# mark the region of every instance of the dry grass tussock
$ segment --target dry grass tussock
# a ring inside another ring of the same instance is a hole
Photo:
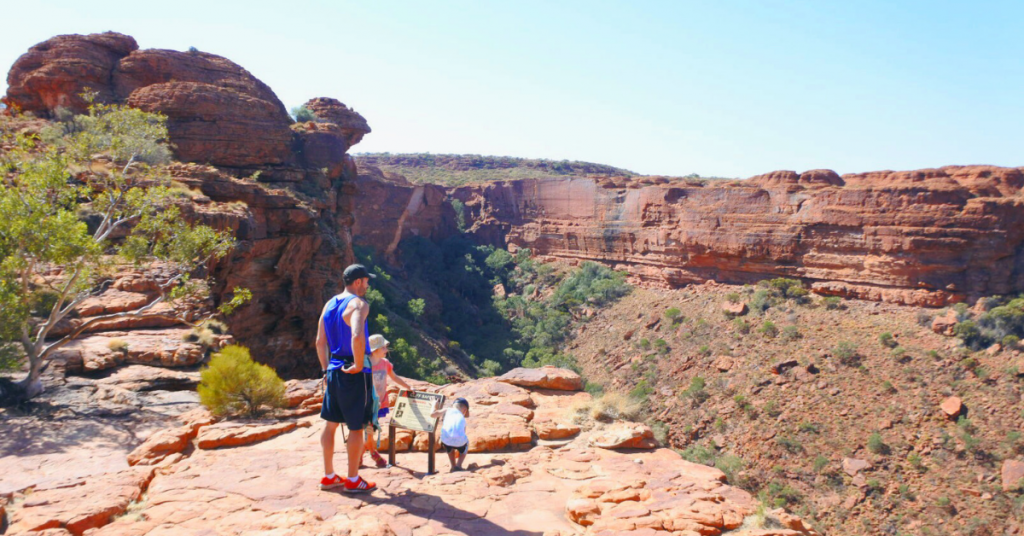
[[[609,422],[617,420],[623,420],[632,421],[638,418],[642,409],[639,401],[618,393],[605,393],[598,397],[578,401],[568,408],[568,416],[575,424],[584,425],[595,422]]]

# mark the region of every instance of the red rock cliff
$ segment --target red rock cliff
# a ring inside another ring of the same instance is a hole
[[[840,176],[828,170],[774,172],[744,181],[711,182],[621,179],[524,180],[458,188],[451,194],[465,203],[475,231],[483,240],[530,248],[537,255],[553,258],[600,261],[626,270],[643,283],[674,286],[711,279],[721,282],[744,283],[772,277],[804,278],[820,293],[919,305],[939,306],[976,295],[1024,292],[1024,174],[1021,168],[971,166],[902,172],[878,172]]]
[[[293,123],[280,100],[268,86],[238,65],[222,57],[198,51],[140,50],[132,37],[110,32],[102,34],[58,36],[34,46],[17,60],[8,74],[9,90],[3,101],[10,106],[48,118],[61,107],[81,113],[89,106],[80,96],[88,87],[100,102],[125,104],[168,116],[168,130],[178,163],[169,167],[171,177],[198,192],[184,213],[218,228],[232,230],[239,242],[231,255],[214,266],[215,296],[225,296],[236,286],[252,289],[254,298],[228,319],[235,337],[256,349],[254,355],[286,374],[317,369],[313,346],[320,309],[329,296],[340,290],[340,272],[353,258],[351,247],[352,205],[355,164],[346,152],[371,130],[363,117],[335,99],[317,98],[305,104],[319,116],[316,122]],[[154,327],[155,320],[139,325]]]

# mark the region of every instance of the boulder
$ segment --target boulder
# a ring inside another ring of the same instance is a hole
[[[936,333],[948,336],[953,336],[955,327],[957,323],[957,314],[953,309],[949,309],[945,315],[935,317],[932,322],[931,327],[932,331]]]
[[[743,302],[734,302],[726,301],[721,304],[722,311],[727,314],[733,316],[740,316],[746,314],[748,310],[747,304]]]
[[[1008,459],[1003,461],[1001,472],[1002,489],[1005,491],[1018,490],[1024,489],[1024,462],[1017,460]]]
[[[870,469],[872,466],[870,462],[866,460],[850,458],[843,458],[842,463],[843,471],[852,477],[858,475],[860,471]]]
[[[191,426],[183,426],[175,428],[157,431],[128,455],[128,465],[156,465],[171,455],[183,452],[188,445],[189,440],[196,436]]]
[[[498,377],[498,381],[529,388],[539,388],[572,391],[578,391],[583,389],[583,381],[579,374],[572,371],[551,366],[545,366],[538,368],[516,368]]]
[[[655,448],[657,444],[652,431],[648,425],[642,423],[620,422],[609,425],[589,438],[592,446],[608,449],[650,449]]]
[[[941,410],[950,420],[956,420],[962,413],[964,406],[960,398],[956,396],[950,396],[944,400],[940,405]]]
[[[96,92],[97,101],[106,103],[114,102],[116,97],[110,84],[111,76],[119,60],[138,48],[136,41],[129,36],[113,32],[99,34],[83,35],[61,35],[51,38],[32,47],[15,61],[8,74],[8,90],[3,102],[16,108],[48,117],[60,106],[77,113],[85,113],[89,104],[81,97],[87,87]]]

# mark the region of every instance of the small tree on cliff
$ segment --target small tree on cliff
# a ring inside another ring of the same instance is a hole
[[[98,323],[154,313],[154,306],[164,302],[178,304],[199,299],[207,289],[202,277],[207,263],[226,254],[234,244],[231,236],[206,226],[190,224],[182,217],[159,166],[169,158],[165,117],[124,107],[95,104],[88,115],[69,117],[42,132],[42,137],[2,132],[7,150],[0,153],[0,363],[10,365],[26,358],[29,374],[21,381],[0,386],[0,400],[31,398],[42,391],[40,375],[48,358],[57,350]],[[93,317],[70,324],[77,306],[86,298],[99,294],[111,284],[114,267],[128,263],[141,265],[161,261],[170,268],[159,284],[159,295],[146,304],[133,310]],[[168,315],[186,321],[178,306]]]

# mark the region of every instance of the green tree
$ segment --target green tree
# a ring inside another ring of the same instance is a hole
[[[200,383],[197,388],[201,403],[215,415],[244,414],[257,417],[265,408],[279,408],[285,406],[285,384],[271,367],[252,361],[249,349],[238,345],[230,345],[213,355],[208,366],[202,370]]]
[[[425,302],[422,298],[409,299],[407,306],[410,313],[417,319],[421,317],[425,310]]]
[[[0,348],[7,357],[16,353],[28,362],[29,373],[8,396],[18,399],[30,398],[41,392],[40,374],[48,357],[97,323],[149,314],[160,302],[176,304],[202,298],[208,292],[206,282],[198,278],[210,260],[224,256],[234,244],[231,236],[203,225],[190,224],[182,216],[160,165],[170,157],[164,116],[124,107],[94,104],[88,115],[70,116],[44,131],[41,140],[22,134],[4,136],[4,144],[13,147],[0,155],[0,174],[8,177],[0,185]],[[53,329],[73,312],[82,301],[106,289],[118,264],[149,264],[159,259],[174,269],[159,283],[160,295],[137,309],[89,317],[61,337],[52,337]],[[103,154],[111,164],[99,170],[93,166],[95,154]],[[166,315],[185,323],[184,311],[176,307]],[[248,292],[238,288],[235,296],[244,296]]]

